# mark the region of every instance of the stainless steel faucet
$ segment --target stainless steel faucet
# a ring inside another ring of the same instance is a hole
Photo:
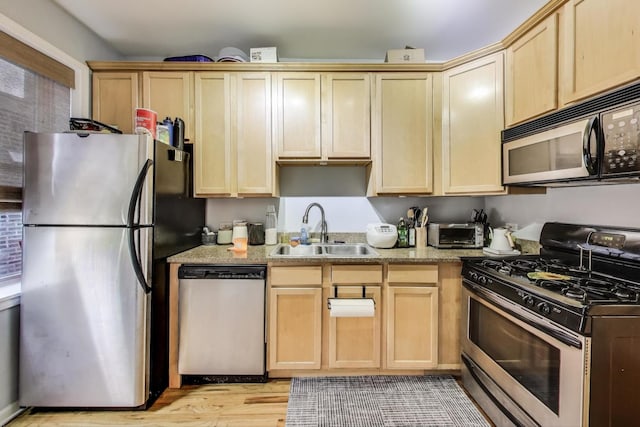
[[[328,243],[327,224],[325,218],[325,213],[323,207],[318,203],[315,202],[308,205],[303,216],[302,220],[303,224],[308,224],[308,216],[310,209],[314,206],[319,207],[321,214],[321,226],[320,239],[322,243]]]

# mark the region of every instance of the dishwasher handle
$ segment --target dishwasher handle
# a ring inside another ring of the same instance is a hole
[[[218,279],[245,280],[265,280],[266,276],[266,266],[262,265],[183,265],[179,268],[178,275],[179,279],[201,279],[214,280]]]

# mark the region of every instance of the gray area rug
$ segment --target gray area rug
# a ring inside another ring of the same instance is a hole
[[[408,427],[429,426],[490,426],[452,376],[359,376],[355,377],[312,377],[292,378],[287,411],[286,427],[313,426],[360,427],[373,427],[404,426]]]

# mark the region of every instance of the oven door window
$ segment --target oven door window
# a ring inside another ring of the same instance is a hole
[[[559,413],[560,350],[546,342],[471,298],[469,317],[469,339],[539,400],[555,413]]]

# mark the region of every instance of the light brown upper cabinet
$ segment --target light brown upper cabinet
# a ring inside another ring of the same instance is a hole
[[[375,75],[373,99],[372,124],[372,145],[374,152],[373,158],[375,174],[375,194],[428,194],[432,192],[433,177],[432,158],[432,76],[428,73],[379,73]]]
[[[193,90],[193,72],[142,72],[142,91],[143,107],[153,110],[157,113],[159,123],[166,117],[170,117],[173,121],[176,117],[182,118],[185,123],[185,139],[193,142],[193,129],[194,125],[193,116]]]
[[[326,73],[303,72],[287,73],[275,73],[274,119],[277,153],[277,159],[284,161],[319,161],[370,158],[370,78],[368,73]]]
[[[442,182],[444,194],[489,194],[504,193],[504,188],[501,184],[501,132],[504,127],[503,74],[504,58],[499,52],[448,70],[443,73],[442,116]]]
[[[557,108],[558,45],[558,15],[554,13],[513,43],[506,51],[505,102],[506,125],[510,126],[553,110]]]
[[[274,160],[272,154],[272,100],[271,96],[272,90],[271,74],[267,72],[261,73],[237,73],[236,78],[236,126],[237,132],[235,138],[237,174],[237,194],[242,195],[260,195],[271,196],[274,192]]]
[[[116,127],[125,133],[134,133],[134,126],[135,110],[139,105],[140,94],[138,81],[139,77],[139,73],[135,72],[94,72],[92,76],[92,82],[93,86],[92,93],[92,118],[100,122]]]
[[[234,188],[232,188],[232,174],[236,174],[232,164],[233,158],[232,146],[231,85],[231,73],[205,72],[195,74],[195,109],[197,113],[195,119],[194,163],[194,192],[196,196],[217,195],[232,195]]]
[[[561,76],[562,100],[565,105],[631,81],[640,77],[640,0],[569,0],[563,11],[563,37],[560,54],[561,60]]]
[[[270,73],[212,73],[195,73],[196,136],[194,144],[195,175],[195,194],[201,196],[233,196],[272,195],[274,187],[271,122],[272,117],[271,102],[271,90],[272,86]]]
[[[322,155],[321,144],[321,92],[320,88],[321,82],[320,73],[296,72],[275,73],[275,99],[274,108],[276,141],[278,158],[295,158],[320,159]]]
[[[332,73],[322,75],[321,86],[322,110],[322,146],[324,158],[328,159],[361,158],[366,159],[370,158],[370,75],[366,73]]]

